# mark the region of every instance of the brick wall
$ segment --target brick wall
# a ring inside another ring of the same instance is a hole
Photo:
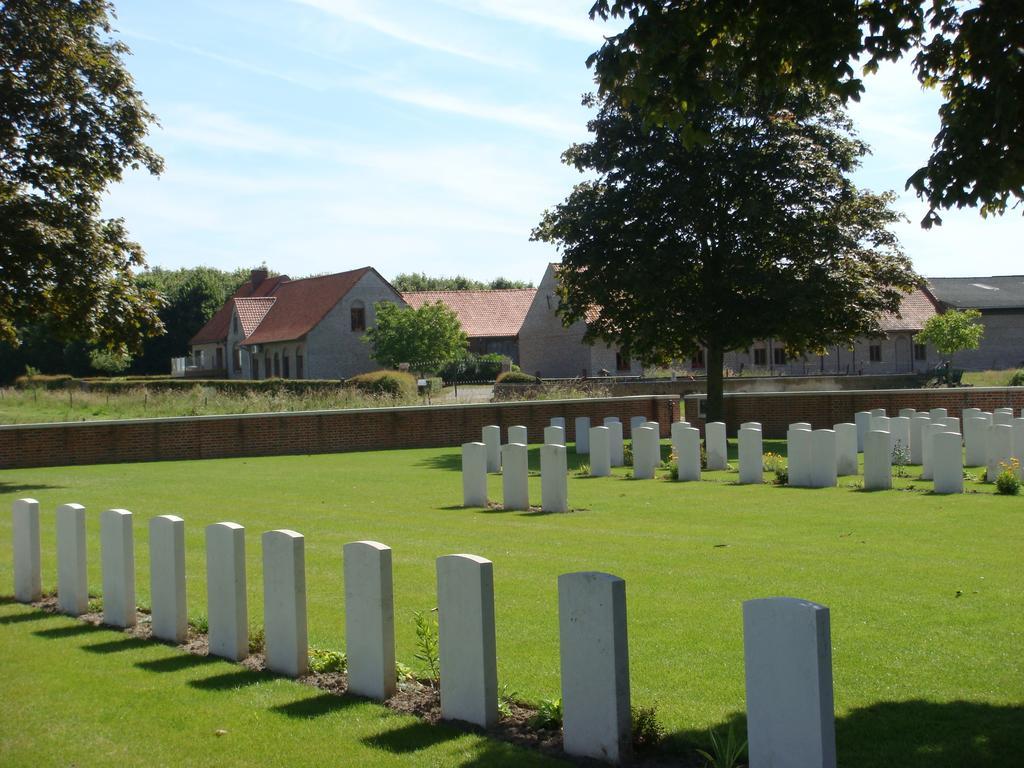
[[[552,416],[566,417],[567,441],[575,441],[574,418],[588,415],[593,425],[599,425],[605,416],[616,415],[628,426],[630,416],[642,416],[660,423],[663,437],[669,436],[671,422],[679,420],[678,396],[645,396],[637,397],[531,401],[507,403],[339,410],[306,412],[0,426],[0,469],[66,465],[339,452],[386,449],[453,446],[481,438],[482,427],[493,423],[501,426],[526,425],[531,441],[539,442]]]
[[[900,409],[909,408],[925,411],[934,408],[946,408],[950,416],[960,417],[962,409],[973,406],[988,411],[1000,407],[1013,407],[1017,416],[1024,407],[1024,387],[986,388],[948,388],[869,390],[834,392],[738,393],[725,395],[725,419],[729,435],[734,434],[742,422],[760,421],[765,438],[784,438],[789,424],[802,421],[811,423],[814,428],[831,428],[835,423],[853,422],[855,412],[884,407],[890,416],[897,416]],[[697,418],[699,396],[686,396],[684,400],[684,409],[691,424],[703,430],[703,420]]]

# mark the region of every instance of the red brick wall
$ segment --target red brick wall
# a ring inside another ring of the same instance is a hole
[[[636,397],[414,407],[387,409],[364,409],[249,415],[194,417],[0,427],[0,468],[9,468],[270,455],[325,453],[366,450],[453,446],[481,438],[482,426],[496,424],[501,426],[526,425],[531,442],[539,442],[552,416],[566,417],[567,441],[575,441],[575,417],[588,416],[598,426],[605,416],[616,415],[628,426],[630,416],[642,416],[660,423],[663,437],[670,435],[670,423],[679,419],[679,400],[677,396]]]
[[[1013,407],[1017,416],[1024,405],[1024,387],[988,388],[956,388],[903,389],[833,392],[741,393],[725,395],[727,433],[734,434],[743,422],[760,421],[765,438],[784,438],[789,424],[802,421],[811,423],[814,429],[831,428],[835,423],[854,422],[854,413],[884,407],[890,416],[897,416],[900,409],[909,408],[926,411],[932,408],[946,408],[950,416],[960,417],[963,408],[976,407],[988,412],[999,407]],[[703,430],[703,421],[697,418],[697,397],[688,395],[684,401],[684,410],[691,424]]]

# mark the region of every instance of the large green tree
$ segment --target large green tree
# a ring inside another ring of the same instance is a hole
[[[405,307],[389,302],[375,303],[375,325],[364,334],[363,341],[373,346],[372,357],[382,365],[393,368],[406,363],[415,371],[426,373],[437,372],[445,363],[462,357],[468,346],[468,339],[455,313],[441,302],[432,303],[428,302],[417,308]]]
[[[954,207],[980,207],[982,214],[1002,213],[1010,202],[1024,200],[1024,6],[1017,0],[982,0],[968,4],[951,0],[732,0],[595,0],[590,16],[629,18],[631,23],[590,58],[603,93],[614,93],[627,104],[639,106],[655,121],[682,127],[692,126],[697,104],[730,98],[715,73],[726,69],[751,82],[760,97],[770,99],[796,85],[813,84],[844,100],[858,99],[864,88],[863,76],[875,72],[880,63],[913,55],[912,65],[922,86],[940,88],[944,101],[939,111],[940,125],[929,160],[906,181],[930,206],[922,226],[942,223],[937,211]]]
[[[858,190],[848,178],[867,148],[850,135],[850,123],[834,98],[805,90],[795,92],[772,112],[763,113],[757,95],[734,80],[731,86],[738,95],[724,103],[706,103],[689,118],[707,140],[692,144],[684,131],[650,124],[635,108],[624,108],[615,98],[585,101],[600,108],[589,126],[593,139],[566,150],[563,160],[591,178],[577,185],[565,201],[545,213],[532,237],[555,244],[562,253],[559,312],[566,323],[587,318],[587,337],[620,344],[624,351],[650,364],[662,364],[706,349],[709,419],[722,418],[723,353],[766,337],[784,338],[790,354],[813,352],[879,330],[879,313],[897,310],[902,295],[919,281],[888,227],[899,217],[889,206],[891,196]]]
[[[922,344],[932,344],[946,359],[947,364],[951,363],[952,355],[957,351],[979,349],[985,329],[981,321],[982,313],[976,309],[958,310],[949,309],[928,319],[919,333],[915,335],[915,342]]]
[[[144,338],[160,331],[157,295],[132,279],[132,269],[145,263],[141,246],[129,239],[123,220],[101,218],[101,200],[108,185],[121,179],[125,168],[144,168],[155,174],[162,170],[162,159],[143,141],[153,119],[123,62],[128,49],[111,35],[112,7],[104,0],[17,0],[0,3],[0,286],[0,340],[17,343],[18,330],[44,319],[53,332],[67,338],[80,338],[109,349],[138,349]]]

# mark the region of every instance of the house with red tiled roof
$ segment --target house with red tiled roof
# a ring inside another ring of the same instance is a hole
[[[606,373],[614,375],[639,375],[643,373],[640,363],[623,355],[617,347],[598,342],[592,345],[582,342],[586,328],[586,318],[566,327],[555,313],[558,307],[557,286],[557,270],[560,264],[549,264],[538,287],[522,324],[519,334],[520,367],[525,372],[547,378],[595,377]]]
[[[192,341],[212,338],[220,334],[220,323],[224,323],[223,350],[227,378],[261,379],[274,377],[308,379],[341,379],[381,368],[370,356],[371,348],[361,340],[365,331],[374,325],[374,304],[387,301],[405,306],[402,296],[371,266],[340,273],[292,280],[286,277],[274,278],[253,274],[254,290],[233,296]],[[265,290],[263,283],[271,283]]]
[[[519,335],[523,322],[536,294],[536,288],[523,289],[510,289],[457,291],[453,290],[406,292],[401,295],[409,306],[417,309],[428,303],[441,302],[450,308],[456,315],[469,339],[469,351],[475,354],[500,354],[508,357],[514,362],[519,363]]]

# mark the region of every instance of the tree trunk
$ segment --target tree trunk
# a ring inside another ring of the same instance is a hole
[[[706,351],[707,379],[706,422],[724,421],[723,371],[724,367],[724,351],[719,344],[709,343]]]

